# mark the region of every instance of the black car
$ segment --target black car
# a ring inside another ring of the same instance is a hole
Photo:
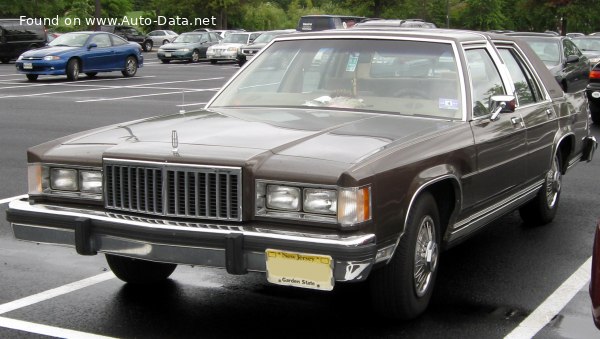
[[[45,46],[47,41],[46,31],[43,25],[29,25],[17,19],[0,19],[0,61],[3,63],[8,63],[11,59],[15,59],[25,51]]]
[[[580,36],[571,39],[577,46],[580,50],[589,60],[592,67],[600,61],[600,36]]]
[[[506,35],[516,36],[526,41],[529,45],[554,75],[556,80],[561,86],[565,92],[577,92],[585,89],[589,81],[590,65],[588,58],[584,55],[570,38],[546,33],[531,33],[517,32],[515,33],[507,33]]]
[[[128,41],[135,42],[139,43],[142,47],[145,52],[151,51],[153,47],[153,42],[151,38],[137,30],[136,28],[129,26],[120,26],[104,25],[100,26],[100,30],[107,32],[112,33],[121,37]]]

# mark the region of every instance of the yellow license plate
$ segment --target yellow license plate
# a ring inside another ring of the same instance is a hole
[[[333,261],[331,256],[318,255],[283,251],[268,249],[265,251],[267,275],[267,281],[275,284],[330,291],[334,287],[333,268]]]

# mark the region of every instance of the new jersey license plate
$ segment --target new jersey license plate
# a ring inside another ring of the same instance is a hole
[[[265,251],[267,274],[267,280],[274,284],[291,286],[328,291],[332,290],[334,285],[333,270],[333,261],[331,256],[318,255],[283,251],[271,249]]]

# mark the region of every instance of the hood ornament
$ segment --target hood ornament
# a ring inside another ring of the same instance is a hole
[[[178,155],[178,144],[179,146],[178,139],[178,134],[176,130],[172,130],[172,141],[171,139],[172,145],[172,151],[174,155]]]

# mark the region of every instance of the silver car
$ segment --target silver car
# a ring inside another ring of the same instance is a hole
[[[149,33],[148,36],[153,42],[153,46],[162,45],[173,42],[173,40],[179,35],[175,32],[170,30],[154,30]]]

